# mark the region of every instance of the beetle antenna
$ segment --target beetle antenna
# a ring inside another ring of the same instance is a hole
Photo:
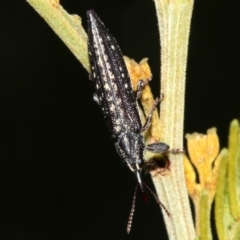
[[[138,186],[139,185],[136,185],[133,197],[132,205],[129,216],[127,226],[127,233],[129,234],[131,230],[133,218],[134,213],[135,209],[136,197]]]
[[[162,202],[160,201],[158,197],[151,189],[148,185],[143,182],[143,184],[153,196],[158,204],[165,210],[166,214],[170,217],[171,216],[169,212]]]

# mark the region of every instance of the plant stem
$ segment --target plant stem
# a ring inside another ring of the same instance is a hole
[[[228,227],[229,223],[230,214],[229,213],[229,197],[227,187],[227,180],[226,182],[227,174],[228,156],[229,154],[227,149],[223,149],[221,152],[222,158],[219,169],[218,183],[217,188],[215,200],[215,211],[214,209],[215,217],[216,229],[218,234],[219,240],[225,240],[229,239]]]
[[[164,99],[161,105],[160,115],[161,119],[160,121],[161,141],[165,142],[170,145],[172,149],[176,148],[183,149],[183,130],[184,108],[185,82],[188,44],[190,24],[193,6],[193,0],[155,0],[159,26],[161,49],[161,91],[164,95]],[[195,238],[195,233],[189,203],[188,195],[185,182],[183,163],[183,156],[180,154],[174,155],[170,154],[171,168],[170,174],[163,176],[160,174],[153,178],[156,190],[161,200],[170,212],[171,216],[170,219],[163,210],[163,213],[167,229],[169,235],[169,239],[192,240]]]
[[[49,0],[26,0],[39,14],[48,24],[67,46],[70,50],[81,63],[88,72],[90,71],[90,67],[87,48],[87,35],[81,25],[81,18],[76,15],[71,15],[66,12],[57,1]]]

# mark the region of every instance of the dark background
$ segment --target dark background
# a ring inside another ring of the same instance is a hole
[[[122,166],[106,128],[99,108],[92,99],[94,88],[88,80],[88,74],[67,48],[42,19],[25,1],[3,1],[0,10],[1,30],[0,47],[0,170],[0,239],[5,240],[73,240],[82,239],[86,240],[105,239],[167,239],[166,231],[157,205],[154,201],[146,206],[138,198],[132,231],[128,237],[125,230],[135,184],[134,176]],[[196,0],[194,8],[191,28],[187,76],[185,133],[197,131],[204,133],[212,126],[217,126],[222,148],[227,145],[228,128],[231,120],[240,116],[240,99],[239,90],[240,70],[239,1],[216,0],[208,1]],[[138,61],[148,56],[154,77],[151,83],[155,96],[159,95],[159,48],[157,22],[153,1],[123,0],[119,1],[93,0],[82,1],[70,0],[60,2],[68,12],[80,15],[86,29],[86,10],[94,9],[116,38],[124,53]],[[150,179],[146,177],[145,181],[152,187]]]

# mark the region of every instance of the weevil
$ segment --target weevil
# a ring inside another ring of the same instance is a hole
[[[149,114],[146,118],[146,122],[142,125],[138,108],[137,100],[141,94],[141,92],[144,87],[149,81],[139,81],[137,92],[134,92],[132,86],[129,75],[123,57],[122,53],[114,37],[109,32],[102,22],[93,10],[89,10],[87,13],[88,27],[88,47],[91,70],[90,78],[94,82],[95,88],[95,92],[93,98],[100,106],[102,110],[104,118],[111,133],[113,139],[115,143],[115,147],[122,160],[135,175],[137,181],[137,185],[141,192],[144,201],[148,202],[148,196],[146,192],[146,187],[141,178],[141,171],[144,164],[143,154],[145,150],[157,153],[165,153],[169,151],[169,145],[163,142],[159,142],[146,145],[142,133],[144,131],[150,126],[153,112],[160,101],[161,100],[157,98]]]

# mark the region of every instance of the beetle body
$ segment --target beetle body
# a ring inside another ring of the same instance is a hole
[[[144,149],[154,152],[162,153],[168,151],[169,147],[166,143],[154,143],[146,146],[141,132],[150,126],[153,111],[156,107],[156,105],[153,106],[152,110],[147,118],[146,123],[142,126],[138,109],[136,96],[138,96],[144,84],[141,81],[139,87],[139,91],[136,95],[133,91],[129,75],[120,49],[115,39],[109,32],[93,10],[87,11],[88,25],[88,35],[89,39],[88,43],[89,55],[91,67],[91,78],[95,85],[95,93],[93,98],[101,107],[105,119],[112,136],[115,142],[115,146],[118,153],[129,168],[135,175],[137,179],[138,185],[144,197],[144,201],[149,201],[141,178],[141,170],[144,163],[143,156]]]

